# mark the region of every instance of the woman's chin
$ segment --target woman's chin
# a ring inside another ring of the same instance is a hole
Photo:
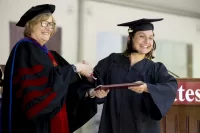
[[[150,52],[151,51],[140,51],[139,54],[144,55]]]
[[[49,41],[49,38],[41,38],[41,40],[45,43]]]

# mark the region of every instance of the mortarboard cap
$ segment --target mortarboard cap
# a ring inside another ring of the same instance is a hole
[[[133,21],[120,24],[116,25],[119,26],[125,26],[129,27],[129,33],[135,31],[135,32],[138,31],[153,30],[154,30],[154,26],[153,26],[152,22],[160,21],[164,19],[163,18],[155,19],[148,19],[145,18],[141,19]]]
[[[17,26],[24,27],[28,21],[29,21],[36,16],[43,13],[53,13],[55,10],[55,5],[47,4],[42,4],[44,5],[39,5],[31,7],[27,12],[26,10],[26,12],[20,19],[16,25]]]

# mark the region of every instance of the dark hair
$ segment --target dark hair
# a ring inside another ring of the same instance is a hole
[[[128,56],[132,53],[137,53],[137,52],[133,47],[134,43],[133,45],[133,39],[132,39],[135,35],[136,32],[132,32],[130,33],[129,34],[129,38],[127,42],[127,46],[125,51],[122,53],[126,56]],[[147,58],[151,60],[155,58],[153,55],[153,52],[156,48],[156,43],[154,39],[153,42],[153,47],[151,51],[145,55],[145,58]]]

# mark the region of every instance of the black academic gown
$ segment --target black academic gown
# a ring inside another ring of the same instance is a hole
[[[51,60],[48,55],[37,46],[33,44],[30,40],[26,40],[20,41],[13,49],[6,64],[5,70],[4,87],[2,107],[2,133],[69,133],[66,131],[68,127],[70,133],[76,130],[88,121],[96,112],[96,106],[93,100],[89,98],[85,98],[86,89],[79,90],[79,85],[81,85],[82,81],[79,77],[74,71],[71,65],[58,54],[54,51],[50,51],[58,65],[59,66],[54,66]]]
[[[104,84],[110,84],[129,83],[137,81],[142,81],[146,83],[148,88],[149,93],[145,93],[139,94],[130,90],[126,88],[116,89],[111,89],[109,93],[106,98],[99,100],[104,103],[99,129],[99,133],[160,133],[160,125],[159,120],[165,115],[172,105],[174,101],[176,96],[177,86],[177,82],[175,78],[168,74],[166,67],[161,63],[155,63],[145,58],[137,63],[130,67],[129,58],[121,54],[114,54],[114,53],[106,58],[101,60],[94,69],[95,71],[95,75],[98,79],[95,85]]]
[[[3,87],[3,71],[0,66],[0,87]]]

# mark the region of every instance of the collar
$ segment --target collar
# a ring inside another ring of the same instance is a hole
[[[43,52],[48,53],[48,47],[47,49],[46,44],[42,45],[37,41],[34,39],[30,37],[27,37],[23,38],[23,40],[27,40],[28,41],[33,43],[31,44],[33,44],[41,49]]]
[[[124,55],[125,54],[120,53],[122,54],[117,54],[120,56],[114,56],[114,61],[118,64],[123,65],[131,69],[134,69],[140,72],[141,70],[142,72],[144,68],[148,62],[148,59],[146,58],[143,59],[134,64],[135,65],[130,66],[130,61],[129,57]]]

